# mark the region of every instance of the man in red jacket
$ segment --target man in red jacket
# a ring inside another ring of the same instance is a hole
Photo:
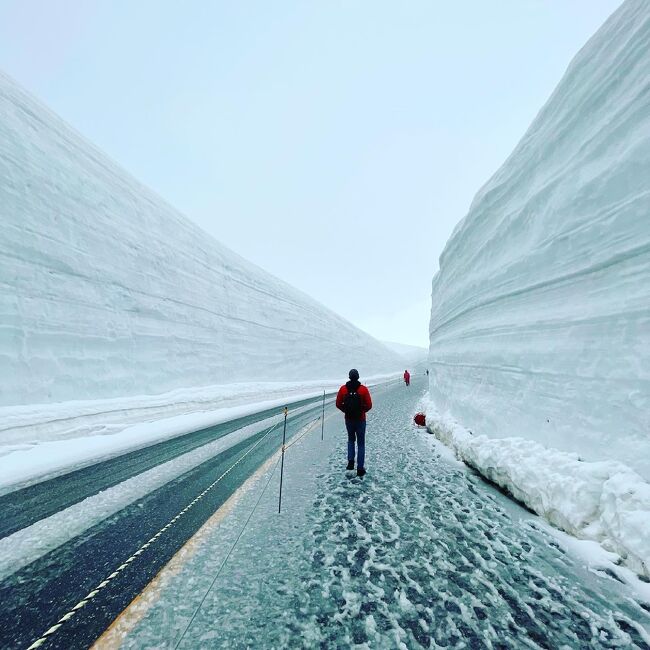
[[[408,370],[405,370],[403,375],[404,381],[407,387],[410,385],[410,372],[409,374]]]
[[[353,470],[355,459],[355,440],[357,447],[357,476],[365,476],[365,446],[366,414],[372,407],[372,401],[368,388],[359,382],[359,372],[353,368],[349,372],[349,381],[339,388],[336,400],[336,407],[345,414],[345,423],[348,434],[348,459],[347,470]]]

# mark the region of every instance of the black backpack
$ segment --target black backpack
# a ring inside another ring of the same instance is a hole
[[[346,416],[351,419],[361,419],[364,412],[365,405],[362,396],[356,391],[359,389],[352,389],[348,386],[348,391],[343,400],[343,410]]]

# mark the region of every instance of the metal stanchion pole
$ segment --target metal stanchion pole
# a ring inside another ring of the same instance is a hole
[[[286,428],[288,409],[285,405],[284,410],[284,421],[283,436],[281,452],[281,466],[280,487],[279,496],[278,513],[282,512],[281,511],[282,488],[283,478],[283,469],[285,448],[286,434]]]
[[[321,439],[323,442],[324,438],[324,421],[325,401],[325,390],[323,390],[323,401],[322,408],[321,429]]]

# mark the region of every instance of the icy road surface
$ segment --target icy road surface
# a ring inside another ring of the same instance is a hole
[[[425,385],[421,378],[408,389],[402,384],[376,390],[367,433],[367,475],[363,480],[345,471],[345,441],[342,419],[337,412],[326,420],[324,443],[318,427],[286,451],[282,515],[277,515],[278,466],[273,459],[200,532],[117,621],[96,645],[100,648],[292,647],[425,648],[649,648],[650,604],[614,579],[593,574],[544,530],[539,519],[513,503],[462,466],[436,453],[424,431],[412,428],[411,417]]]

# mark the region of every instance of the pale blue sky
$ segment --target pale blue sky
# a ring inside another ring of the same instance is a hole
[[[226,245],[263,268],[299,288],[378,338],[428,346],[430,287],[440,253],[455,224],[464,216],[475,192],[503,162],[560,79],[573,55],[620,4],[620,0],[490,0],[385,2],[378,0],[275,2],[184,0],[0,0],[0,66],[126,169]]]

